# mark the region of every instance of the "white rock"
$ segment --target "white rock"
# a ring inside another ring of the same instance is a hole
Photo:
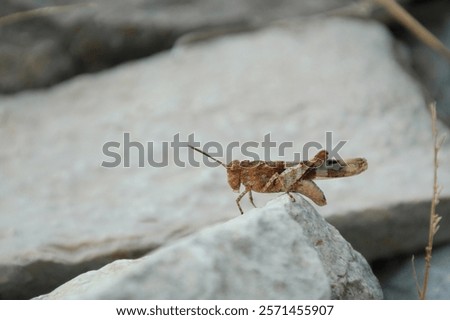
[[[320,208],[320,213],[327,217],[352,211],[363,212],[369,208],[391,207],[399,203],[429,199],[431,194],[431,148],[430,123],[422,94],[416,83],[398,64],[392,50],[392,39],[381,25],[356,20],[332,19],[309,23],[297,28],[271,28],[252,33],[226,37],[196,46],[185,47],[100,74],[80,77],[44,92],[32,92],[0,98],[0,213],[0,275],[7,269],[17,276],[1,278],[0,293],[1,298],[31,297],[49,291],[47,273],[58,275],[57,282],[63,283],[75,275],[98,266],[98,260],[106,262],[138,255],[211,224],[234,218],[239,214],[223,168],[180,168],[171,163],[165,168],[101,168],[101,162],[111,160],[102,154],[102,146],[109,141],[123,141],[123,132],[130,132],[132,141],[155,141],[155,158],[160,159],[160,142],[171,141],[177,132],[184,141],[191,132],[202,142],[216,141],[225,145],[232,141],[262,141],[265,134],[271,132],[274,142],[292,141],[297,150],[287,150],[285,156],[271,158],[289,160],[306,142],[315,141],[325,144],[325,131],[333,131],[333,141],[349,140],[342,150],[341,157],[367,157],[370,169],[357,177],[317,182],[328,198],[328,206]],[[448,141],[441,151],[440,181],[450,181]],[[254,194],[256,204],[261,206],[278,195]],[[246,197],[242,202],[245,212],[251,207]],[[450,188],[443,188],[442,197],[449,197]],[[234,158],[241,158],[240,151],[235,151]],[[385,245],[381,251],[389,253],[389,247]],[[187,159],[187,152],[182,152],[182,160]],[[20,283],[14,279],[28,279]]]
[[[288,203],[285,206],[286,210],[290,212],[291,216],[301,225],[308,240],[316,249],[322,262],[331,285],[333,299],[364,299],[371,298],[382,299],[382,293],[377,279],[373,276],[372,271],[366,261],[359,252],[355,251],[352,247],[340,234],[335,227],[316,217],[316,210],[305,210],[301,206]],[[276,205],[276,200],[272,201]]]
[[[39,299],[331,299],[347,299],[351,298],[364,299],[382,298],[382,293],[377,280],[366,262],[340,235],[335,228],[328,224],[309,203],[299,197],[295,204],[286,196],[271,201],[266,207],[253,210],[228,222],[211,227],[168,246],[162,248],[147,256],[137,260],[116,261],[97,271],[91,271],[72,280]]]

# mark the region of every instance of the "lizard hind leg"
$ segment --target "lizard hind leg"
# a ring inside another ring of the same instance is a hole
[[[272,188],[273,188],[274,183],[277,181],[279,182],[282,189],[283,190],[279,190],[279,192],[284,192],[289,196],[291,201],[295,203],[295,199],[290,193],[287,189],[284,183],[284,177],[277,173],[275,173],[269,180],[264,187],[262,192],[267,192]]]
[[[279,179],[281,186],[282,184],[283,189],[287,195],[288,195],[291,201],[292,202],[296,202],[295,198],[293,197],[286,187],[284,183],[283,179]]]
[[[323,206],[327,204],[327,202],[324,194],[322,191],[313,181],[309,180],[300,180],[295,183],[292,187],[290,191],[299,193],[307,197],[313,201],[313,202],[319,206]]]

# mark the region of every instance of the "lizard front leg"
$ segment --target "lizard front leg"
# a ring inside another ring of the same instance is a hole
[[[253,197],[252,195],[252,191],[250,188],[249,193],[249,199],[252,205],[256,208],[257,208],[255,204],[254,203]]]
[[[236,200],[237,205],[241,213],[241,215],[244,214],[244,213],[240,205],[240,202],[241,200],[248,191],[249,193],[249,190],[245,189],[247,190],[245,190],[240,194]]]

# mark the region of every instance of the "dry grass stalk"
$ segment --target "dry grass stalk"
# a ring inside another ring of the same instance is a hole
[[[431,203],[430,214],[428,241],[425,250],[425,266],[423,283],[421,289],[418,283],[416,271],[414,265],[414,255],[412,258],[413,270],[419,297],[423,301],[426,297],[429,276],[431,264],[432,253],[434,237],[439,228],[439,223],[442,217],[436,213],[436,207],[439,202],[439,196],[440,190],[437,179],[438,159],[438,153],[445,138],[438,139],[436,123],[436,106],[433,102],[430,107],[432,122],[432,134],[434,146],[434,159],[433,190],[433,194]]]
[[[434,50],[445,58],[450,62],[450,51],[444,44],[422,25],[394,0],[374,0],[379,4],[385,8],[391,15],[410,31],[425,44]]]

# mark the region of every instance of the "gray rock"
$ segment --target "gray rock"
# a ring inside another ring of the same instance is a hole
[[[370,298],[381,299],[382,295],[378,281],[373,277],[370,267],[360,253],[354,250],[351,246],[332,225],[325,223],[323,219],[316,217],[317,212],[312,210],[306,210],[300,205],[294,205],[290,202],[285,202],[285,207],[290,213],[293,218],[302,226],[308,240],[316,249],[323,264],[331,285],[333,299],[365,299]],[[301,197],[304,207],[307,202]],[[272,202],[276,203],[274,199]]]
[[[281,18],[305,16],[333,9],[351,3],[351,0],[311,0],[305,1],[287,0],[274,2],[257,0],[246,1],[228,0],[196,0],[187,2],[182,0],[169,1],[163,0],[138,0],[124,2],[119,0],[97,0],[95,1],[77,1],[78,5],[59,10],[49,10],[44,14],[0,22],[0,92],[8,93],[30,88],[37,88],[52,85],[77,74],[98,71],[122,62],[147,56],[169,48],[182,36],[194,32],[207,31],[222,32],[228,30],[245,30]],[[42,3],[31,0],[3,0],[0,16],[44,7]],[[45,6],[67,5],[68,1],[58,0],[46,0]]]
[[[351,243],[356,250],[362,254],[369,261],[374,261],[378,259],[383,259],[414,253],[417,249],[425,247],[428,239],[430,207],[430,201],[414,201],[416,202],[404,203],[393,206],[368,209],[362,212],[358,211],[351,212],[345,215],[336,215],[330,216],[327,220],[338,229],[345,239]],[[450,230],[450,219],[442,219],[440,223],[440,230],[435,237],[435,241],[436,245],[448,243],[449,241],[448,233]],[[437,212],[442,213],[450,212],[450,198],[440,199]]]
[[[76,63],[68,53],[63,41],[63,36],[58,34],[56,26],[50,22],[46,21],[33,21],[20,24],[20,28],[12,28],[0,26],[0,62],[0,93],[9,93],[30,88],[45,87],[64,80],[75,73],[77,68]],[[52,36],[47,35],[51,32],[55,34]]]
[[[39,299],[331,299],[382,299],[382,293],[378,282],[364,258],[356,252],[351,247],[340,235],[336,229],[328,224],[307,201],[299,196],[294,204],[286,195],[271,201],[263,208],[251,210],[246,214],[224,223],[211,227],[168,246],[162,248],[147,256],[137,260],[116,261],[97,271],[92,271],[79,276]]]
[[[418,294],[412,264],[412,256],[413,255],[389,260],[379,261],[376,264],[375,271],[380,280],[382,286],[385,299],[401,300],[408,299],[418,299]],[[439,247],[434,247],[432,256],[430,273],[426,298],[430,300],[444,299],[446,300],[450,299],[450,262],[449,258],[450,254],[450,245]],[[414,255],[415,267],[420,287],[422,286],[424,267],[424,253]]]
[[[437,109],[439,118],[450,128],[450,66],[449,61],[425,45],[421,42],[409,32],[397,27],[396,30],[397,37],[400,38],[409,49],[412,66],[418,79],[423,85],[429,99],[437,101]],[[407,8],[410,13],[417,19],[448,48],[450,48],[450,2],[445,0],[432,1],[411,3]]]
[[[340,151],[341,157],[367,157],[370,169],[358,176],[317,182],[327,197],[328,205],[319,209],[325,218],[354,212],[362,214],[348,218],[370,228],[370,216],[362,213],[389,207],[394,218],[398,203],[419,203],[430,200],[432,181],[432,147],[429,116],[419,86],[395,60],[392,38],[383,26],[358,20],[330,19],[230,36],[196,45],[178,47],[172,51],[94,75],[79,77],[45,92],[30,92],[0,98],[0,239],[0,275],[0,297],[5,298],[28,298],[48,292],[76,275],[118,259],[134,258],[209,225],[231,219],[239,214],[223,168],[176,166],[171,153],[167,167],[137,166],[137,150],[133,148],[131,168],[102,168],[102,162],[112,160],[101,152],[107,141],[118,141],[123,146],[124,132],[130,132],[131,141],[154,142],[153,158],[161,160],[161,142],[171,141],[177,133],[184,142],[193,131],[198,142],[216,141],[225,146],[232,141],[263,141],[264,135],[272,132],[272,141],[294,143],[282,157],[272,148],[272,160],[292,160],[305,143],[316,140],[325,146],[325,131],[333,131],[333,146],[340,140],[349,140]],[[439,174],[442,182],[450,181],[450,138],[440,153],[441,166]],[[399,248],[381,242],[377,251],[388,257]],[[254,194],[256,204],[261,207],[276,194]],[[450,188],[443,186],[442,199],[450,197]],[[252,207],[245,197],[241,203],[246,212]],[[450,233],[441,228],[443,240],[449,241]],[[242,160],[241,150],[234,149],[234,157]],[[181,150],[180,160],[187,160],[187,150]],[[254,150],[263,158],[263,150]],[[442,126],[441,133],[450,133]],[[402,243],[408,248],[409,239]]]

